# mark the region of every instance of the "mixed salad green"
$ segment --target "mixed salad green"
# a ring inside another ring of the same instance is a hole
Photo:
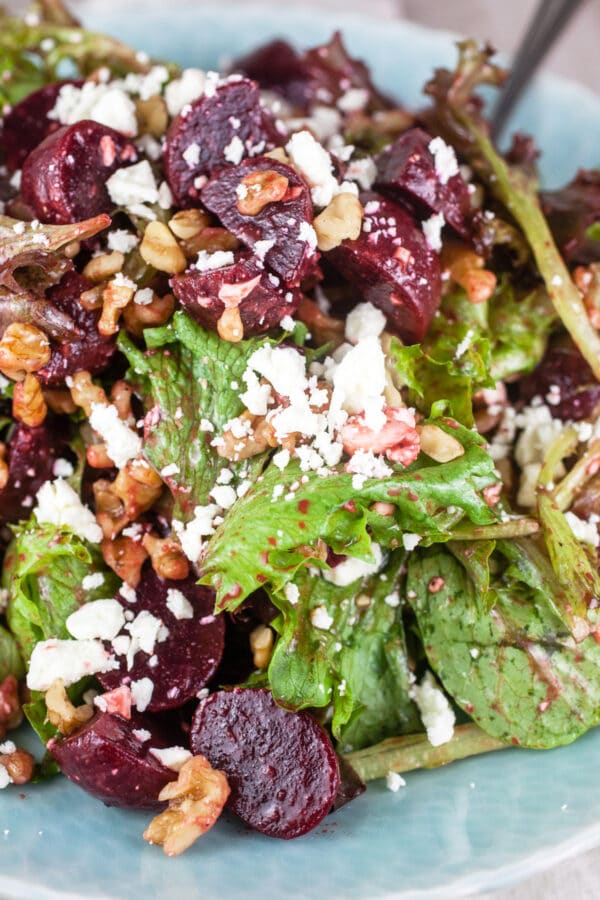
[[[279,41],[236,63],[229,77],[152,62],[145,55],[80,27],[56,0],[45,0],[26,19],[0,18],[0,373],[0,511],[4,556],[0,618],[0,739],[25,715],[50,751],[39,765],[9,738],[0,746],[0,788],[62,770],[79,784],[92,747],[106,762],[89,765],[82,785],[106,802],[138,806],[104,778],[108,760],[148,767],[139,776],[146,809],[171,803],[148,838],[177,854],[215,821],[225,803],[265,833],[277,833],[243,794],[233,752],[207,724],[211,703],[234,729],[241,716],[265,720],[254,746],[236,752],[258,755],[279,714],[312,728],[365,780],[397,773],[511,745],[545,749],[568,743],[600,722],[600,430],[600,173],[584,172],[562,191],[539,192],[533,141],[520,135],[505,155],[492,145],[477,89],[506,75],[474,41],[461,42],[456,70],[434,72],[423,109],[413,114],[377,92],[364,65],[350,58],[340,40],[301,54]],[[319,789],[321,815],[309,798],[286,832],[286,801],[281,801],[279,837],[314,828],[338,793],[340,774],[332,762],[331,797]],[[281,708],[273,713],[251,706],[266,696]],[[299,754],[296,769],[304,786],[308,764]]]

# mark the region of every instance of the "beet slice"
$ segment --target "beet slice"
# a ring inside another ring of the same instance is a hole
[[[223,652],[225,623],[221,616],[214,616],[214,594],[209,588],[197,585],[194,578],[175,581],[160,579],[150,567],[146,567],[136,593],[136,604],[129,604],[118,592],[116,599],[135,614],[146,611],[160,619],[168,630],[166,639],[155,643],[153,655],[140,650],[134,655],[132,667],[128,670],[126,656],[117,657],[121,667],[100,675],[99,679],[106,690],[144,678],[149,678],[155,686],[147,710],[156,711],[177,708],[194,698],[212,677],[218,666]],[[193,618],[177,618],[167,606],[169,590],[181,592],[193,609]],[[154,655],[156,661],[154,665],[149,664]]]
[[[67,778],[109,806],[124,807],[142,810],[153,810],[162,808],[165,804],[158,800],[159,793],[167,784],[177,778],[177,772],[162,765],[156,757],[148,751],[152,748],[164,748],[168,745],[150,717],[136,716],[130,720],[126,720],[117,715],[99,712],[88,722],[67,737],[51,740],[46,747]],[[132,732],[142,729],[151,733],[151,738],[142,742]]]
[[[51,133],[61,127],[60,122],[47,118],[54,107],[60,91],[65,84],[80,86],[83,82],[79,81],[63,80],[43,87],[31,93],[13,106],[3,119],[0,135],[0,151],[3,151],[5,164],[10,171],[20,169],[29,153]]]
[[[262,262],[257,257],[246,252],[237,254],[233,264],[220,269],[205,271],[192,270],[174,277],[171,282],[173,292],[182,305],[194,319],[206,328],[216,331],[218,322],[226,307],[222,297],[226,298],[229,306],[237,306],[241,317],[245,337],[262,333],[278,325],[284,316],[291,315],[296,311],[301,295],[297,289],[288,290],[279,277],[266,271]],[[240,301],[236,302],[237,298],[234,286],[238,286]]]
[[[591,417],[600,402],[600,384],[593,374],[592,370],[575,345],[564,338],[560,343],[549,348],[542,360],[533,372],[519,382],[519,397],[528,404],[535,396],[539,396],[547,402],[551,413],[554,418],[577,421]]]
[[[166,178],[179,206],[195,205],[200,193],[194,181],[236,161],[240,162],[241,156],[255,156],[284,142],[271,114],[261,106],[258,85],[247,79],[239,78],[219,85],[211,96],[204,95],[185,107],[172,121],[166,136],[164,159]]]
[[[338,755],[338,762],[340,773],[340,784],[332,808],[332,812],[336,811],[361,795],[366,791],[366,785],[352,766],[342,755]]]
[[[267,157],[244,160],[240,165],[220,171],[202,190],[201,198],[205,206],[218,217],[222,224],[244,244],[252,249],[258,241],[269,241],[274,243],[264,256],[265,264],[284,280],[288,287],[296,286],[316,265],[318,254],[315,248],[317,238],[309,227],[313,219],[313,211],[309,188],[304,180],[289,166]],[[255,215],[243,215],[238,208],[238,188],[247,177],[253,173],[272,171],[288,179],[287,192],[283,199],[268,203]]]
[[[113,207],[105,182],[118,169],[137,160],[137,151],[133,143],[113,129],[90,120],[84,120],[71,125],[62,127],[48,136],[27,157],[22,169],[21,191],[23,199],[41,222],[53,224],[67,224],[112,211]]]
[[[77,371],[86,370],[96,374],[104,370],[116,352],[115,339],[100,334],[97,327],[100,311],[87,311],[79,301],[80,295],[92,287],[92,283],[76,272],[72,271],[67,273],[58,284],[46,291],[46,300],[59,310],[70,316],[82,335],[74,340],[52,344],[51,358],[47,364],[36,373],[42,383],[49,386],[63,384],[67,376],[73,375]]]
[[[327,258],[347,281],[355,285],[365,301],[370,301],[386,315],[389,329],[408,343],[421,342],[439,305],[441,294],[441,276],[439,259],[436,253],[429,247],[422,231],[403,208],[374,192],[367,192],[360,197],[365,211],[363,229],[358,239],[345,241],[338,247],[326,254]]]
[[[331,808],[337,795],[340,779],[337,757],[326,731],[306,712],[292,713],[277,706],[269,691],[237,688],[230,692],[222,691],[211,695],[199,704],[192,723],[191,744],[193,755],[204,754],[214,767],[225,771],[232,791],[227,805],[249,825],[269,836],[290,839],[304,834],[317,826]]]
[[[381,152],[377,159],[377,176],[374,186],[376,190],[406,205],[411,212],[422,218],[434,213],[442,213],[446,222],[461,236],[470,241],[472,231],[469,220],[470,204],[468,186],[460,174],[454,174],[444,184],[436,170],[434,156],[428,148],[433,138],[422,129],[413,128],[405,132]]]
[[[56,460],[69,452],[68,430],[62,420],[49,418],[43,425],[33,428],[18,422],[8,442],[7,453],[9,472],[9,478],[6,486],[0,490],[0,523],[4,524],[29,518],[37,492],[45,482],[53,477],[53,467]]]

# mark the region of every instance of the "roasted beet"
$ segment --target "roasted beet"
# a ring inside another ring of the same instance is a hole
[[[541,362],[532,373],[519,382],[520,398],[529,403],[533,397],[538,396],[547,401],[553,417],[563,420],[580,420],[590,417],[600,402],[600,383],[596,380],[590,367],[572,342],[564,340],[548,349]]]
[[[568,262],[586,264],[600,260],[600,243],[588,237],[586,231],[593,224],[600,221],[600,169],[593,170],[580,170],[575,179],[561,189],[541,192],[540,196],[542,207],[557,243]]]
[[[355,770],[347,760],[342,756],[338,754],[338,762],[340,773],[340,784],[333,804],[332,811],[339,809],[365,792],[366,786]]]
[[[169,632],[165,640],[156,640],[152,654],[139,649],[133,658],[133,665],[128,670],[126,656],[119,657],[121,668],[101,675],[100,680],[106,690],[148,677],[154,684],[152,696],[147,708],[150,712],[180,707],[195,696],[208,682],[218,667],[223,651],[225,624],[221,616],[213,616],[214,594],[209,588],[197,585],[194,578],[178,581],[162,580],[147,566],[136,592],[136,605],[130,606],[119,593],[116,597],[126,609],[130,609],[137,615],[146,611],[161,620]],[[178,618],[171,609],[180,610]],[[185,609],[186,602],[192,607],[191,611]]]
[[[55,224],[67,224],[112,211],[113,205],[105,185],[106,180],[118,169],[137,160],[137,151],[133,143],[117,131],[93,121],[84,120],[75,124],[62,127],[48,136],[28,156],[23,166],[21,188],[23,198],[41,222]]]
[[[74,340],[52,345],[52,354],[48,363],[36,374],[44,385],[56,385],[63,384],[66,377],[84,369],[95,375],[104,370],[115,353],[115,343],[113,339],[102,335],[98,332],[97,325],[100,315],[99,311],[87,311],[79,301],[79,296],[93,285],[76,272],[68,272],[59,283],[46,292],[46,300],[59,310],[70,315],[82,335]]]
[[[8,484],[0,492],[0,523],[16,522],[30,517],[36,493],[45,482],[53,477],[53,467],[56,460],[68,452],[68,434],[64,424],[57,420],[47,419],[43,425],[31,428],[18,421],[8,443],[7,453],[9,470]]]
[[[312,202],[307,184],[291,167],[270,158],[261,157],[246,160],[238,166],[223,170],[212,179],[202,191],[202,203],[221,220],[222,224],[247,246],[254,247],[258,241],[266,241],[272,244],[263,255],[265,264],[282,278],[288,288],[297,285],[315,266],[318,256],[316,249],[316,237],[310,224],[313,218]],[[238,202],[243,203],[246,195],[252,196],[252,184],[255,179],[260,179],[263,172],[264,178],[274,181],[279,177],[287,180],[286,190],[281,199],[266,203],[256,215],[244,215],[239,209]]]
[[[0,150],[4,155],[4,162],[8,169],[12,171],[21,168],[28,154],[51,133],[60,127],[60,122],[47,117],[54,107],[61,88],[66,84],[81,84],[81,82],[63,81],[47,85],[33,92],[14,105],[3,119],[0,135]]]
[[[166,767],[150,752],[150,748],[163,748],[167,746],[161,733],[157,733],[151,718],[138,715],[130,720],[126,720],[117,715],[99,712],[87,723],[70,735],[48,743],[48,749],[66,777],[109,806],[125,807],[143,810],[155,810],[164,806],[157,797],[165,785],[177,778],[176,772]],[[151,738],[144,741],[135,736],[134,731],[150,731]]]
[[[340,781],[337,758],[330,740],[323,728],[307,712],[293,713],[277,707],[269,691],[237,688],[230,692],[223,691],[213,694],[200,703],[193,720],[191,735],[192,753],[206,756],[213,767],[225,771],[232,791],[227,805],[249,825],[269,836],[290,839],[306,833],[319,824],[330,809],[336,797]]]
[[[469,216],[470,206],[468,187],[460,174],[455,174],[448,178],[436,170],[435,158],[429,147],[433,138],[422,129],[414,128],[405,132],[381,152],[377,160],[377,176],[374,187],[380,192],[402,202],[412,212],[423,219],[434,213],[442,213],[446,222],[464,238],[469,239],[471,235]]]
[[[361,195],[365,213],[362,232],[357,240],[346,240],[338,247],[327,254],[327,258],[347,280],[355,285],[365,301],[369,301],[382,310],[387,317],[389,330],[398,335],[407,343],[419,342],[423,339],[440,301],[441,279],[439,257],[429,247],[421,230],[405,210],[377,193],[371,192]]]
[[[278,325],[283,317],[294,313],[300,300],[300,292],[295,289],[288,291],[279,277],[266,271],[261,261],[255,256],[246,252],[237,254],[234,264],[222,268],[203,272],[192,270],[174,277],[171,282],[173,293],[194,319],[208,329],[216,330],[218,321],[226,308],[238,307],[246,337],[264,332]]]
[[[281,40],[275,40],[260,47],[234,63],[234,70],[243,72],[260,84],[261,88],[273,91],[281,96],[295,107],[307,109],[314,94],[312,75],[302,56],[288,42]]]
[[[195,205],[199,195],[196,179],[211,176],[214,171],[234,162],[239,162],[243,156],[255,156],[282,143],[282,138],[270,113],[261,107],[258,85],[246,78],[227,82],[217,87],[211,96],[204,95],[185,107],[174,119],[167,133],[164,156],[164,163],[167,180],[177,202],[182,206]]]

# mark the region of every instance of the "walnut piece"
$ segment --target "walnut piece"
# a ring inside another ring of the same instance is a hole
[[[160,801],[169,801],[169,808],[154,818],[144,833],[144,839],[153,844],[161,844],[167,856],[177,856],[190,847],[200,836],[208,831],[217,821],[230,794],[230,790],[225,774],[221,771],[212,769],[209,762],[200,754],[188,760],[180,770],[177,780],[166,785],[158,796]]]
[[[49,341],[46,335],[34,325],[24,323],[14,322],[7,327],[0,341],[0,371],[7,377],[17,381],[23,380],[27,373],[35,372],[42,368],[50,359],[51,353]]]
[[[33,373],[27,373],[23,381],[17,382],[14,388],[12,409],[14,418],[21,421],[29,427],[36,427],[42,424],[46,417],[48,410],[39,380]]]
[[[35,759],[31,754],[24,750],[16,747],[12,753],[0,754],[0,766],[4,767],[8,773],[9,777],[13,784],[20,785],[24,784],[31,780],[34,772],[35,764]]]
[[[45,700],[49,721],[63,735],[69,735],[94,716],[94,707],[90,704],[84,704],[76,708],[69,698],[66,691],[64,681],[58,677],[52,684],[45,694]]]
[[[152,221],[147,225],[140,248],[140,254],[146,263],[159,271],[171,274],[181,273],[185,270],[187,263],[185,256],[174,235],[165,224],[158,221]]]
[[[237,206],[240,214],[247,216],[256,216],[269,203],[276,202],[283,199],[288,189],[289,183],[287,177],[273,170],[251,172],[243,177],[238,188],[238,195]]]
[[[360,236],[364,211],[358,197],[348,192],[343,192],[336,195],[331,202],[314,220],[313,224],[317,237],[319,250],[326,252],[337,247],[346,239],[355,240]]]

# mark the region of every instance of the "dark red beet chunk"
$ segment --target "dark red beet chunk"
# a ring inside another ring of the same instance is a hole
[[[200,703],[193,720],[191,734],[191,745],[194,755],[203,754],[213,767],[225,771],[232,791],[227,805],[249,825],[269,836],[290,839],[304,834],[317,826],[329,811],[336,797],[340,781],[337,758],[330,740],[323,728],[307,712],[293,713],[277,707],[269,691],[237,688],[230,692],[216,692]]]
[[[56,385],[64,383],[65,378],[81,370],[86,370],[95,375],[105,369],[115,353],[115,343],[113,339],[101,335],[96,328],[101,312],[85,310],[79,301],[80,294],[91,288],[92,284],[75,272],[68,272],[59,283],[46,291],[46,299],[56,308],[70,316],[81,333],[81,337],[74,340],[52,345],[52,354],[48,363],[36,374],[44,385]]]
[[[340,784],[333,804],[332,811],[336,811],[362,794],[367,790],[365,784],[351,765],[343,756],[339,755],[338,762],[340,773]]]
[[[428,149],[433,137],[418,127],[405,132],[381,152],[377,160],[377,178],[374,185],[375,189],[388,196],[403,203],[414,214],[423,218],[435,213],[442,213],[446,222],[466,240],[472,235],[469,221],[470,203],[468,187],[460,174],[453,175],[443,184],[436,170],[434,156]]]
[[[28,154],[51,133],[61,127],[60,122],[47,118],[54,107],[61,89],[66,83],[79,85],[83,82],[63,81],[47,85],[33,92],[16,104],[12,108],[4,118],[0,135],[0,149],[4,154],[5,165],[11,171],[21,168]]]
[[[155,642],[154,653],[158,661],[153,667],[149,663],[152,656],[141,649],[135,654],[132,669],[127,669],[126,657],[117,657],[122,667],[101,675],[99,679],[106,690],[147,677],[154,683],[154,690],[147,710],[157,711],[179,707],[196,696],[212,677],[218,666],[223,652],[225,624],[222,616],[213,616],[214,594],[209,588],[196,585],[194,577],[179,581],[161,580],[149,566],[144,571],[142,580],[136,591],[137,599],[133,606],[127,603],[119,593],[116,598],[136,615],[145,610],[163,622],[169,632],[166,640]],[[168,591],[172,589],[181,592],[193,608],[193,618],[176,618],[166,605]]]
[[[218,269],[201,272],[194,269],[171,279],[171,287],[176,297],[193,318],[206,328],[216,331],[218,322],[226,307],[223,297],[229,306],[238,306],[246,337],[264,332],[278,325],[283,317],[294,313],[300,300],[300,292],[294,289],[289,292],[279,277],[266,271],[261,261],[247,253],[237,254],[234,264]]]
[[[112,211],[114,207],[104,182],[118,169],[137,160],[137,151],[134,145],[120,133],[96,122],[85,120],[72,125],[62,127],[48,136],[29,155],[23,165],[21,187],[23,199],[41,222],[53,224],[67,224]]]
[[[283,140],[270,113],[261,107],[258,85],[247,78],[228,82],[218,87],[212,96],[202,96],[187,106],[175,117],[168,130],[164,155],[164,163],[167,180],[177,203],[182,206],[195,205],[200,193],[194,182],[198,177],[211,176],[214,171],[230,164],[236,155],[236,144],[242,156],[254,156],[280,145]]]
[[[295,107],[307,109],[314,94],[310,69],[297,51],[288,42],[281,40],[274,40],[235,62],[233,70],[243,72],[259,83],[261,87],[275,92],[284,98]]]
[[[53,467],[56,460],[68,452],[68,434],[63,424],[58,420],[48,420],[43,425],[33,428],[18,422],[8,443],[7,453],[9,469],[9,479],[7,485],[0,492],[0,523],[4,524],[29,518],[37,492],[45,482],[53,477]]]
[[[441,279],[439,257],[429,247],[421,230],[405,210],[373,191],[360,196],[365,210],[363,229],[357,240],[346,240],[338,247],[327,254],[327,258],[345,278],[356,286],[365,301],[369,301],[382,310],[387,317],[389,329],[408,343],[421,342],[440,303]]]
[[[563,420],[579,420],[591,417],[600,402],[600,384],[595,378],[593,372],[576,347],[570,342],[563,342],[548,349],[543,359],[533,372],[520,381],[519,386],[521,399],[528,403],[535,396],[539,396],[547,402],[553,417]]]
[[[162,765],[156,757],[149,752],[151,747],[160,748],[167,746],[161,735],[156,733],[151,718],[139,716],[126,720],[117,715],[99,712],[90,721],[70,735],[48,743],[48,749],[66,777],[109,806],[124,807],[145,810],[161,809],[165,804],[158,801],[158,795],[165,785],[177,778],[176,772]],[[140,729],[150,731],[152,738],[143,742],[136,738],[132,731]]]
[[[252,248],[259,241],[274,241],[273,245],[264,256],[265,264],[283,279],[288,288],[297,285],[315,266],[318,256],[315,247],[310,245],[304,232],[313,219],[312,202],[307,184],[291,167],[270,158],[259,157],[243,161],[239,166],[223,170],[214,177],[202,191],[201,198],[206,207],[218,217],[223,225],[243,243]],[[254,173],[272,171],[288,179],[287,194],[280,200],[268,203],[255,215],[244,215],[239,211],[237,189],[244,179]]]

